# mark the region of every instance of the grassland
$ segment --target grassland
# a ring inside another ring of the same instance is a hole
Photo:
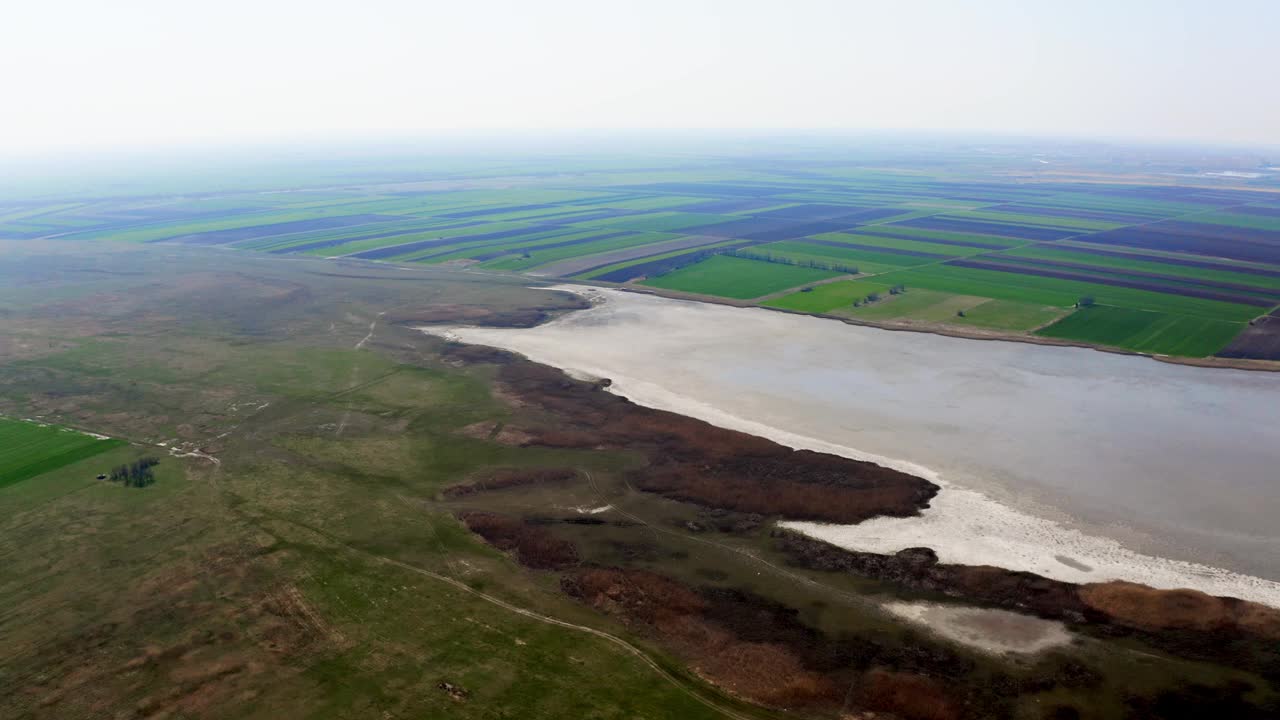
[[[839,272],[829,271],[727,256],[718,255],[642,283],[648,286],[694,293],[742,299],[755,298],[798,286],[840,276]]]
[[[357,349],[379,311],[432,302],[465,302],[499,308],[549,299],[517,284],[461,278],[434,284],[332,277],[324,266],[275,270],[214,254],[188,254],[189,271],[126,252],[87,261],[98,268],[129,269],[129,293],[115,294],[118,278],[80,283],[75,305],[49,305],[22,320],[28,349],[6,346],[0,381],[0,407],[16,414],[47,414],[133,439],[137,447],[44,428],[107,448],[102,463],[123,462],[177,439],[220,460],[163,458],[154,486],[125,493],[74,465],[44,468],[37,478],[0,487],[0,598],[6,610],[0,642],[0,716],[66,718],[130,714],[239,718],[379,716],[492,717],[514,707],[530,718],[724,717],[711,707],[737,708],[743,717],[768,717],[710,688],[641,638],[634,641],[660,670],[613,641],[541,619],[626,632],[560,595],[549,579],[521,573],[432,501],[441,488],[491,464],[575,463],[602,473],[625,464],[625,457],[569,451],[522,450],[457,433],[470,422],[506,417],[510,410],[491,395],[485,371],[461,370],[439,360],[433,340],[403,328],[379,325],[372,340]],[[139,363],[127,349],[161,332],[166,349]],[[65,271],[86,264],[82,247],[76,254],[45,256],[41,262]],[[10,253],[0,269],[7,281],[28,269]],[[466,691],[458,700],[438,686],[444,681]],[[90,327],[110,318],[111,330]]]
[[[1064,311],[1059,308],[996,300],[987,300],[962,310],[964,314],[948,320],[953,324],[1014,331],[1030,331],[1051,323],[1063,315]]]
[[[91,436],[70,429],[28,421],[0,417],[0,487],[17,483],[93,457],[122,445],[122,441]],[[92,477],[104,471],[96,470],[87,476]]]

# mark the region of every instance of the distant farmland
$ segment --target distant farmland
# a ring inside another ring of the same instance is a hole
[[[647,286],[742,299],[755,298],[803,284],[836,277],[842,273],[765,262],[721,255],[717,255],[700,262],[644,282]]]
[[[17,483],[80,461],[123,445],[122,441],[111,439],[101,439],[65,428],[0,417],[0,487]]]
[[[950,179],[818,164],[776,173],[760,170],[640,172],[594,168],[573,176],[552,174],[505,186],[420,191],[378,186],[281,193],[229,193],[214,197],[15,204],[0,214],[0,239],[46,238],[205,245],[265,252],[418,265],[445,264],[597,283],[630,284],[896,325],[948,325],[1048,337],[1170,355],[1280,359],[1270,324],[1257,321],[1280,307],[1280,206],[1274,193],[1235,189]],[[857,279],[807,288],[814,283],[853,273]]]

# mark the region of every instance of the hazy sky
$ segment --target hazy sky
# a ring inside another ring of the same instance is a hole
[[[340,134],[464,129],[666,128],[802,128],[963,130],[1280,144],[1279,0],[648,0],[453,0],[298,0],[36,0],[9,4],[0,23],[0,67],[5,101],[0,107],[0,151],[37,151],[54,147],[312,137]]]

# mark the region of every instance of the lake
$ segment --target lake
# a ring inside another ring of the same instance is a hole
[[[922,518],[872,520],[855,526],[788,525],[847,547],[885,552],[915,545],[933,546],[944,561],[994,564],[1079,582],[1119,578],[1165,587],[1192,587],[1280,604],[1280,374],[1190,367],[1098,351],[999,341],[980,341],[854,326],[832,320],[671,299],[613,290],[589,290],[597,305],[532,329],[449,328],[460,340],[510,349],[576,374],[613,379],[612,390],[641,403],[770,437],[782,443],[878,461],[932,478],[945,487]]]

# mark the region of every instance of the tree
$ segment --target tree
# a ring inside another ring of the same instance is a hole
[[[152,457],[144,457],[132,463],[120,465],[112,469],[109,478],[113,482],[121,482],[124,486],[139,488],[148,486],[156,481],[152,468],[159,463],[159,459]]]

